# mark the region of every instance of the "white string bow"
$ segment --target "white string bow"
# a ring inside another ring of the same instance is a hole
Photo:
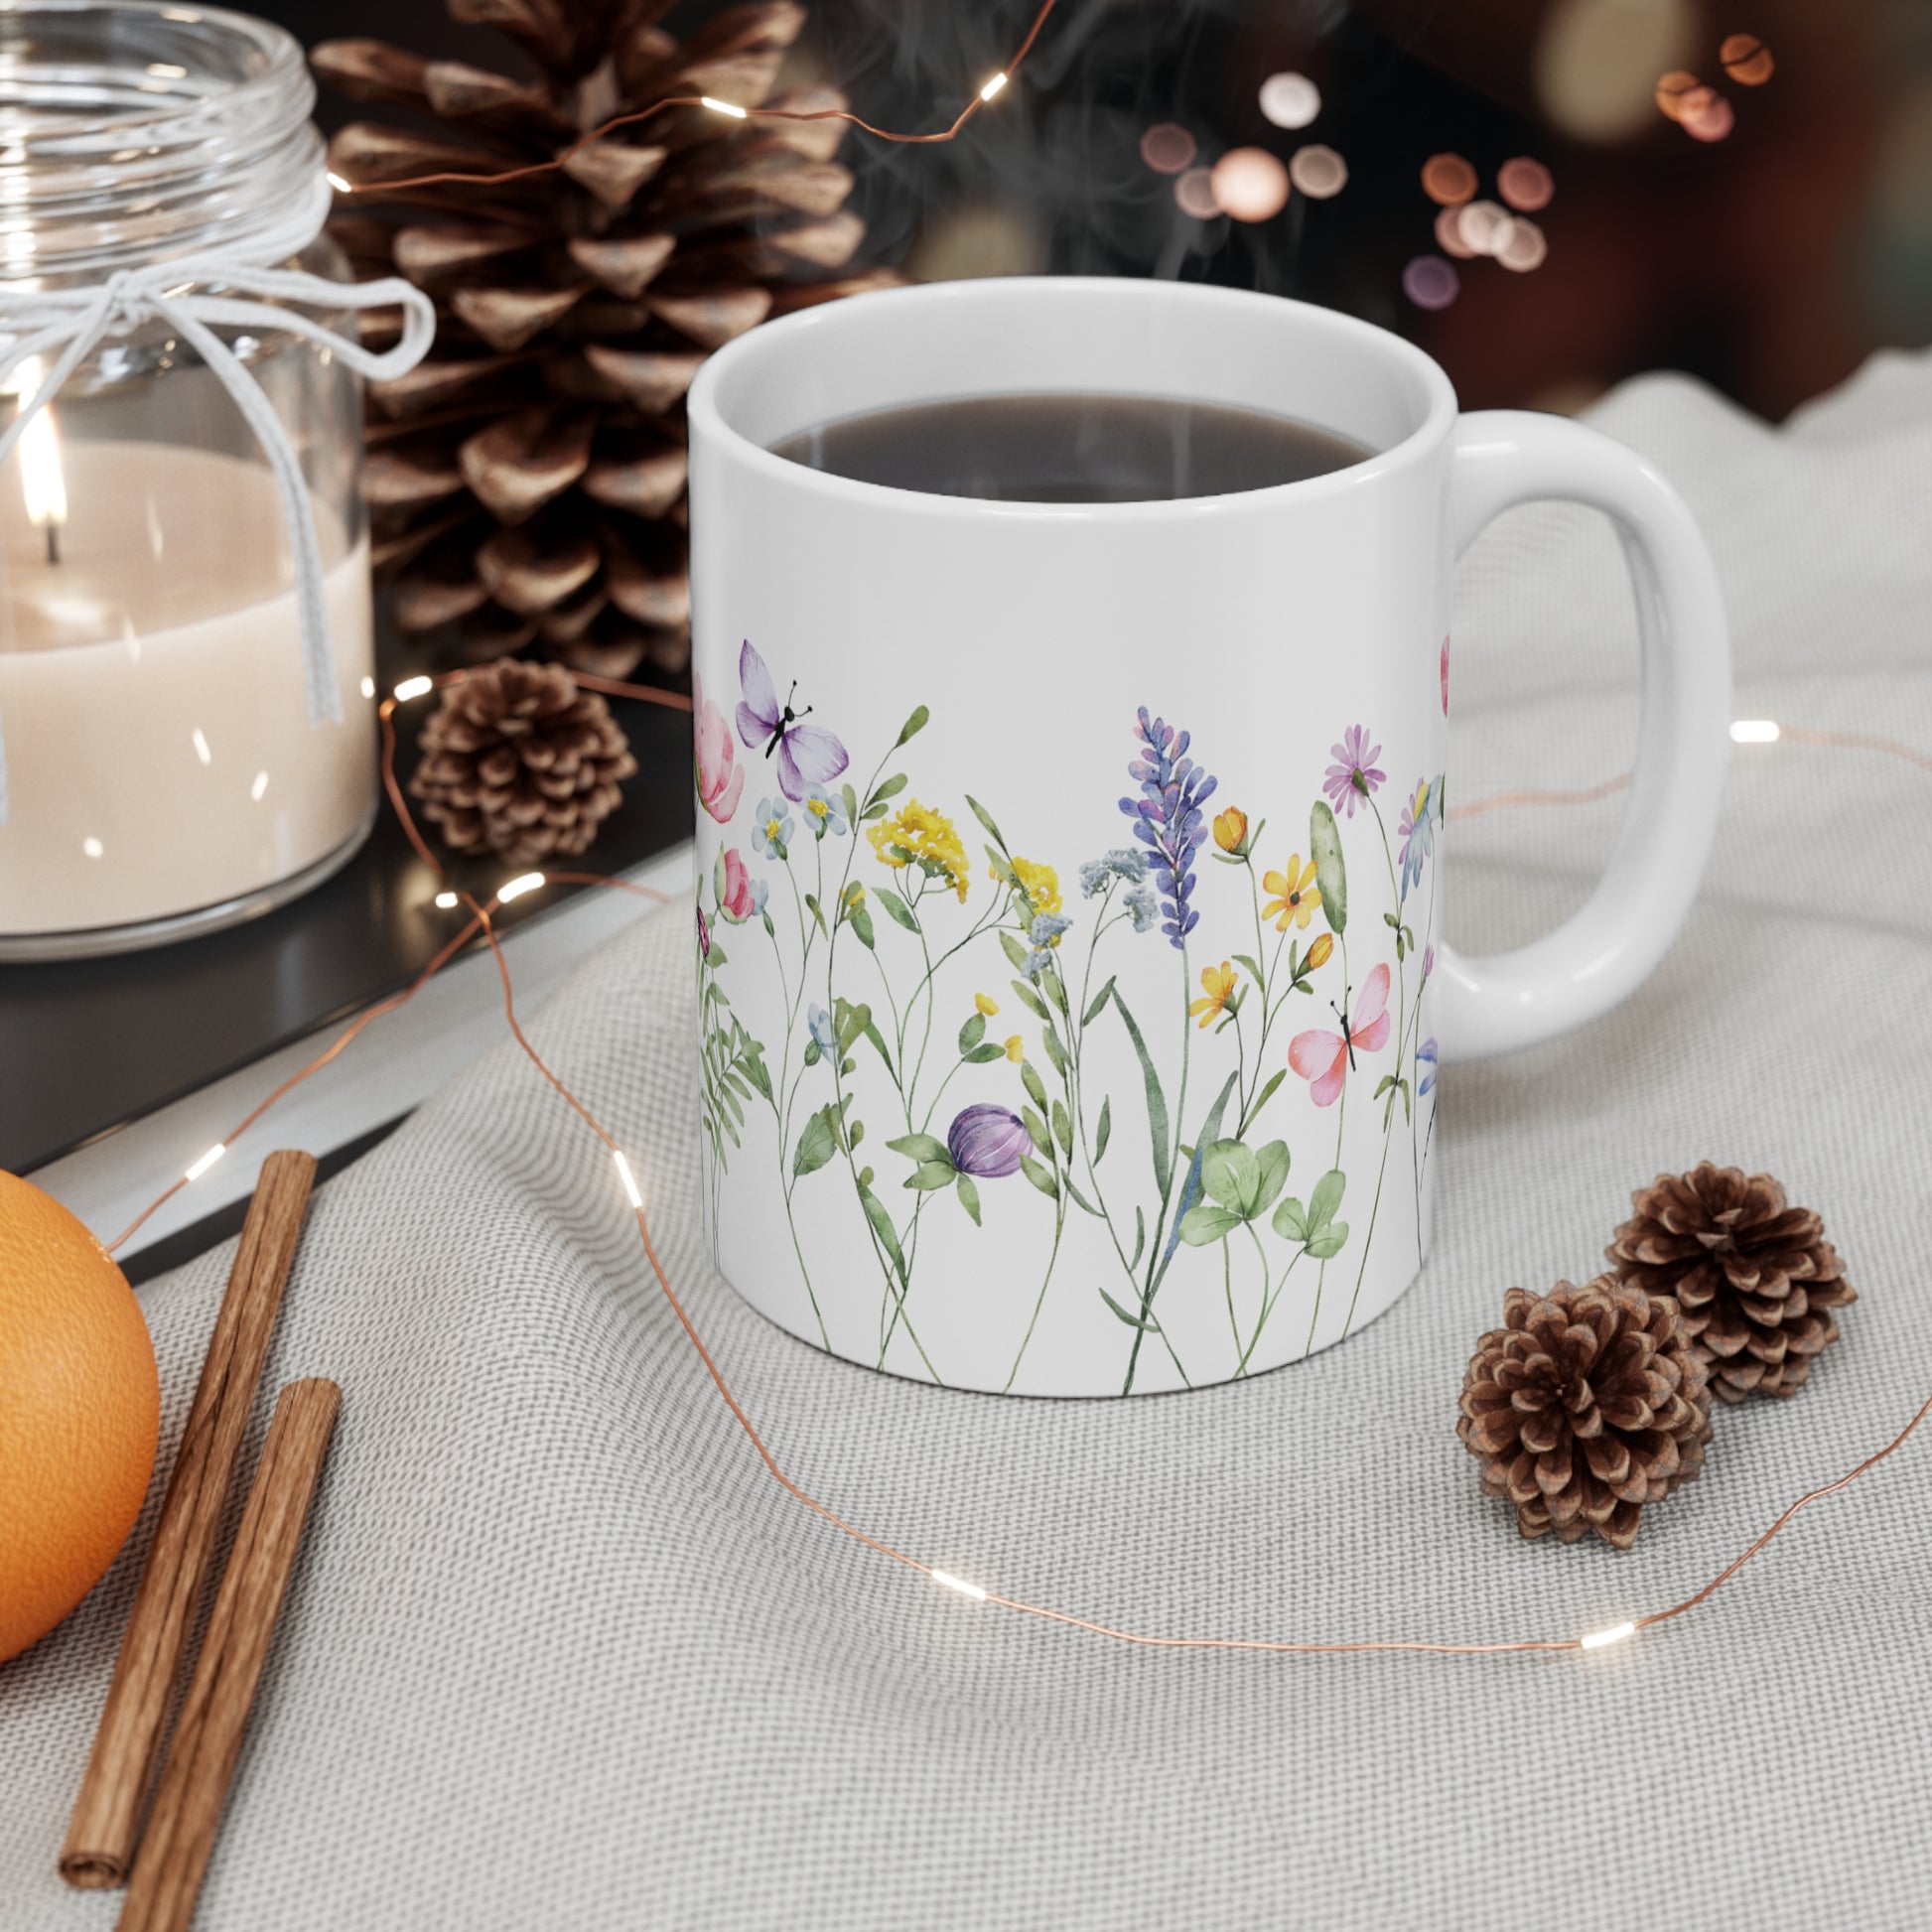
[[[129,335],[151,319],[162,320],[195,348],[233,400],[263,451],[283,496],[293,562],[310,724],[341,723],[343,713],[325,601],[320,545],[301,462],[265,391],[235,351],[215,332],[215,328],[294,334],[327,349],[367,380],[394,379],[419,363],[436,333],[433,303],[419,289],[397,277],[346,285],[304,272],[263,267],[219,252],[161,261],[115,272],[93,287],[46,290],[0,289],[0,387],[28,358],[54,354],[53,367],[0,436],[0,466],[4,466],[31,421],[101,342]],[[286,305],[292,303],[328,310],[401,307],[404,320],[400,341],[379,354]],[[248,252],[285,260],[313,238],[319,219],[289,246],[292,231],[255,244]],[[8,798],[4,732],[0,729],[0,827],[7,823]],[[198,293],[208,286],[234,293]]]

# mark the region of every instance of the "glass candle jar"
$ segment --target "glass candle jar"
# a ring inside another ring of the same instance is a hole
[[[289,497],[233,388],[173,319],[126,306],[23,428],[0,474],[0,735],[7,766],[0,840],[0,959],[67,957],[152,945],[253,916],[318,883],[349,860],[371,828],[376,804],[369,548],[359,493],[361,382],[340,345],[296,330],[212,315],[224,295],[248,295],[209,266],[227,263],[345,279],[341,253],[319,231],[330,201],[307,62],[287,32],[232,12],[124,0],[12,0],[0,13],[0,348],[31,339],[31,292],[113,290],[165,263],[195,266],[166,297],[208,296],[203,315],[273,410],[301,470],[319,564],[299,583]],[[305,680],[303,582],[320,587],[335,703]],[[7,378],[0,428],[59,366],[55,349],[32,355]]]

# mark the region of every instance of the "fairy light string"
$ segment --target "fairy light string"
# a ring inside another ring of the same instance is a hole
[[[611,1157],[653,1278],[718,1394],[769,1476],[791,1497],[848,1539],[969,1600],[1122,1643],[1148,1648],[1316,1655],[1383,1653],[1477,1656],[1549,1652],[1587,1653],[1620,1643],[1701,1606],[1751,1562],[1807,1507],[1843,1490],[1898,1450],[1932,1415],[1930,1395],[1894,1437],[1842,1476],[1800,1495],[1750,1544],[1695,1592],[1665,1607],[1578,1636],[1457,1643],[1417,1638],[1325,1641],[1162,1633],[1131,1629],[998,1591],[905,1552],[850,1522],[791,1476],[776,1458],[727,1380],[674,1287],[653,1242],[643,1191],[623,1148],[538,1052],[516,1014],[513,982],[493,916],[514,888],[567,884],[620,890],[666,904],[671,897],[651,887],[602,874],[571,871],[519,876],[485,901],[465,890],[447,887],[448,871],[417,825],[395,771],[397,706],[474,674],[461,670],[407,679],[379,704],[382,785],[410,846],[445,886],[436,902],[467,906],[470,917],[406,988],[359,1015],[327,1049],[282,1082],[107,1247],[116,1251],[157,1210],[208,1168],[293,1089],[334,1061],[375,1020],[404,1008],[441,969],[480,936],[495,964],[508,1031],[537,1073],[581,1119]],[[1740,743],[1793,743],[1890,756],[1932,773],[1932,757],[1888,738],[1778,725],[1773,721],[1740,721],[1732,736]],[[1449,814],[1457,819],[1515,804],[1582,803],[1606,797],[1629,781],[1626,774],[1605,784],[1564,792],[1510,793],[1478,801]],[[689,696],[579,673],[578,683],[602,693],[690,712]]]
[[[734,120],[810,122],[825,120],[842,121],[884,142],[898,145],[938,145],[954,141],[974,117],[1008,85],[1033,48],[1058,0],[1043,0],[1015,54],[979,87],[948,126],[941,130],[916,134],[880,127],[844,108],[802,110],[740,104],[707,94],[669,95],[600,123],[549,159],[494,172],[439,171],[409,177],[352,182],[334,172],[330,182],[343,194],[388,194],[443,185],[495,187],[563,171],[574,157],[612,134],[677,108],[700,108]]]

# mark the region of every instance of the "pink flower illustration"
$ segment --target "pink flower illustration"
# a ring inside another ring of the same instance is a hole
[[[1449,638],[1447,634],[1442,643],[1440,664],[1442,705],[1445,717],[1449,716]]]
[[[719,824],[729,823],[741,798],[746,773],[739,766],[729,723],[721,708],[704,697],[700,680],[694,672],[693,687],[696,779],[700,803]]]
[[[743,922],[762,911],[766,894],[763,884],[751,882],[743,856],[734,848],[720,852],[714,873],[714,884],[720,912],[732,922]]]

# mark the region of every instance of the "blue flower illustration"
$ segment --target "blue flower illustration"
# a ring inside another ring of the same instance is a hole
[[[1415,1053],[1419,1078],[1417,1093],[1418,1098],[1428,1095],[1435,1087],[1439,1068],[1437,1039],[1433,1035],[1422,1042]]]
[[[822,840],[828,833],[841,838],[848,832],[848,819],[842,798],[814,785],[808,786],[802,809],[806,823],[816,839]]]
[[[808,1006],[807,1018],[810,1037],[827,1059],[836,1057],[837,1045],[836,1034],[831,1016],[825,1008],[813,1004]]]
[[[788,802],[781,797],[776,799],[764,798],[759,800],[752,821],[753,842],[762,856],[783,861],[787,855],[787,847],[794,831]]]
[[[1153,888],[1141,885],[1127,895],[1124,902],[1132,920],[1132,930],[1137,933],[1143,933],[1153,928],[1159,917],[1159,907]]]
[[[1433,855],[1435,826],[1441,815],[1441,777],[1433,781],[1426,778],[1419,781],[1413,796],[1405,801],[1398,826],[1398,835],[1403,842],[1398,855],[1401,894],[1404,899],[1419,881],[1427,858]]]
[[[1143,751],[1129,763],[1129,774],[1140,783],[1140,797],[1120,799],[1120,811],[1134,820],[1135,835],[1152,851],[1152,877],[1166,914],[1163,929],[1175,949],[1183,949],[1186,936],[1198,924],[1198,914],[1187,902],[1194,887],[1193,859],[1205,837],[1206,821],[1201,808],[1216,788],[1216,780],[1187,756],[1191,735],[1151,716],[1144,706],[1139,710],[1137,735]]]
[[[1134,883],[1145,879],[1148,869],[1146,854],[1136,848],[1112,849],[1103,858],[1083,863],[1079,869],[1079,880],[1082,896],[1090,898],[1099,896],[1118,880]]]
[[[1043,913],[1035,916],[1032,923],[1029,936],[1032,945],[1036,948],[1042,948],[1052,945],[1072,924],[1071,917],[1059,914]]]

